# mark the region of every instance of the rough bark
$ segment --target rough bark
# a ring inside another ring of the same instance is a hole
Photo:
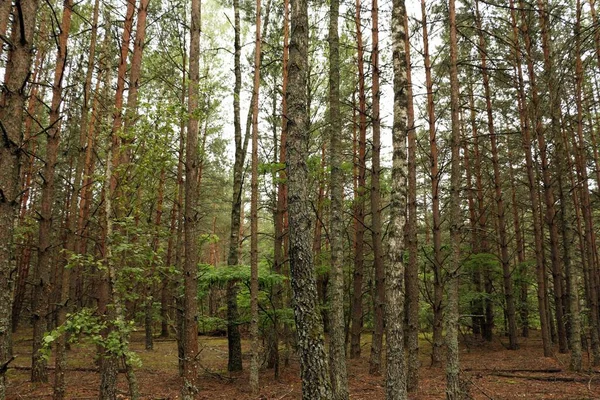
[[[33,39],[38,6],[38,0],[21,0],[16,3],[15,16],[11,37],[13,45],[9,50],[5,70],[5,83],[1,86],[0,111],[0,134],[2,139],[0,145],[0,224],[3,228],[0,232],[0,366],[10,361],[11,329],[11,315],[13,280],[12,274],[15,268],[15,254],[13,244],[14,221],[17,215],[19,203],[19,174],[23,125],[28,79],[32,61],[32,53]],[[5,371],[0,374],[0,399],[4,399],[6,386]]]
[[[365,176],[366,172],[365,160],[366,154],[366,107],[364,61],[364,52],[361,19],[361,0],[355,0],[355,18],[357,45],[359,116],[358,156],[355,160],[357,166],[357,184],[354,201],[355,234],[354,241],[354,262],[352,308],[351,336],[350,353],[351,358],[360,358],[361,350],[360,338],[363,322],[363,302],[364,258],[364,237],[365,227],[364,223],[365,205],[364,197],[366,190]]]
[[[81,178],[81,174],[83,167],[83,158],[80,153],[77,156],[73,188],[69,204],[69,212],[67,218],[67,241],[65,247],[68,253],[73,254],[76,250],[76,242],[75,229],[77,220],[76,216]],[[66,349],[68,345],[67,339],[67,335],[63,335],[57,341],[55,363],[55,377],[53,399],[60,400],[64,399],[66,390],[65,383],[66,353]],[[58,300],[56,325],[60,326],[66,321],[67,307],[70,303],[69,292],[70,294],[71,266],[62,270],[62,278],[60,286],[60,296]],[[66,48],[68,37],[73,4],[73,0],[66,0],[64,3],[63,15],[61,28],[59,56],[60,57],[61,50],[64,51],[66,59]],[[84,94],[84,98],[88,97],[91,86],[91,82],[86,81],[84,90],[89,92]],[[79,138],[80,148],[85,139],[84,129],[81,129]],[[95,15],[97,17],[97,8],[94,8]],[[69,260],[64,260],[65,265]],[[65,48],[61,49],[64,44]],[[85,107],[82,111],[86,111]],[[91,32],[94,34],[95,30]]]
[[[380,132],[381,128],[379,104],[380,97],[379,86],[379,49],[378,4],[377,0],[372,0],[371,18],[372,24],[372,29],[371,33],[372,43],[371,63],[372,71],[372,159],[371,172],[371,230],[373,253],[373,264],[375,272],[375,290],[373,302],[374,318],[374,328],[372,337],[369,370],[370,374],[377,375],[381,374],[381,354],[383,341],[385,301],[386,301],[385,270],[382,245],[380,176],[381,170],[380,155],[381,145]]]
[[[431,64],[429,52],[429,43],[425,0],[421,0],[423,35],[423,52],[424,56],[427,98],[427,115],[429,130],[430,154],[430,171],[432,203],[433,254],[432,265],[434,278],[433,287],[434,285],[433,302],[433,342],[431,358],[432,365],[440,365],[442,358],[442,353],[443,339],[442,335],[443,317],[442,301],[443,297],[443,286],[442,275],[443,265],[441,231],[440,199],[439,195],[440,173],[438,163],[438,152],[436,135],[434,101],[433,96],[433,85],[431,69]]]
[[[581,52],[581,3],[577,0],[577,19],[575,27],[575,99],[577,113],[576,118],[576,134],[574,138],[575,162],[578,179],[581,183],[580,194],[581,199],[580,203],[584,225],[584,234],[588,273],[591,289],[591,337],[593,358],[591,363],[595,366],[600,365],[600,356],[598,349],[600,324],[598,314],[598,301],[596,276],[598,269],[594,225],[591,207],[590,192],[588,180],[588,175],[585,158],[586,154],[583,132],[584,125],[583,118],[583,104],[582,100],[584,76]]]
[[[537,294],[543,345],[544,351],[544,355],[548,357],[552,355],[552,350],[548,317],[546,311],[545,302],[546,292],[544,272],[544,253],[542,229],[539,213],[540,206],[539,201],[539,197],[536,186],[537,181],[534,175],[532,150],[531,133],[529,123],[529,119],[525,107],[526,96],[524,90],[524,82],[521,64],[522,61],[520,53],[519,38],[519,32],[517,25],[516,14],[513,2],[514,1],[510,0],[511,17],[515,46],[513,55],[518,74],[517,94],[521,100],[521,107],[519,111],[522,134],[522,145],[526,158],[526,164],[528,184],[530,201],[532,205],[532,210],[536,264],[536,278],[538,283]],[[521,10],[522,17],[521,30],[525,38],[526,47],[529,37],[527,24],[525,22],[525,10],[523,0],[519,0],[519,6]]]
[[[405,327],[407,348],[407,390],[412,393],[418,389],[420,363],[419,358],[419,303],[418,250],[417,227],[417,178],[416,170],[417,166],[416,155],[417,142],[414,121],[414,114],[410,49],[408,18],[405,5],[401,1],[398,7],[404,8],[403,22],[404,26],[404,50],[406,57],[405,65],[406,73],[407,118],[408,160],[408,179],[406,235],[406,248],[408,252],[408,262],[406,266],[405,273],[407,326]]]
[[[251,194],[251,266],[250,293],[250,307],[251,311],[250,332],[250,337],[252,349],[250,371],[250,384],[251,390],[254,395],[258,394],[259,384],[259,355],[260,349],[259,345],[258,314],[258,207],[258,125],[259,103],[260,76],[261,60],[261,0],[256,0],[256,25],[253,94],[252,127]]]
[[[487,63],[487,46],[482,27],[481,16],[479,10],[479,2],[475,0],[476,16],[476,22],[478,30],[479,42],[479,52],[481,63],[481,71],[484,89],[488,130],[491,147],[495,196],[498,230],[498,235],[500,251],[500,258],[502,266],[504,290],[508,323],[509,349],[514,350],[518,349],[517,336],[516,311],[510,265],[510,259],[508,245],[508,235],[506,225],[504,194],[501,184],[503,176],[500,171],[500,164],[498,150],[498,139],[494,123],[490,84]]]
[[[52,268],[52,242],[53,210],[55,191],[55,175],[60,139],[60,108],[62,101],[62,95],[63,79],[66,65],[67,49],[67,42],[69,34],[73,4],[71,0],[64,0],[63,12],[57,49],[57,55],[52,88],[52,97],[49,116],[49,127],[46,131],[46,154],[42,176],[42,193],[39,220],[38,263],[34,266],[33,280],[32,310],[33,318],[33,340],[31,382],[44,382],[48,381],[47,366],[47,361],[40,352],[42,345],[43,336],[48,327],[48,321],[51,285],[50,280],[50,272]]]
[[[197,319],[198,315],[197,290],[198,274],[198,244],[196,237],[199,217],[197,212],[198,172],[199,168],[198,137],[199,127],[197,113],[199,106],[199,83],[201,15],[200,0],[192,0],[191,6],[190,49],[189,65],[188,116],[185,167],[185,193],[184,216],[185,220],[184,229],[185,244],[184,279],[184,297],[183,301],[184,323],[184,364],[182,394],[182,400],[193,400],[198,398],[199,394],[198,370],[199,366],[198,331]]]
[[[392,134],[393,146],[391,202],[391,215],[388,246],[389,246],[389,265],[386,272],[386,357],[386,400],[403,400],[408,398],[406,385],[407,371],[404,350],[404,343],[403,334],[405,289],[404,280],[405,269],[404,254],[405,250],[404,235],[406,220],[407,192],[407,149],[406,145],[408,125],[407,121],[409,102],[407,94],[408,86],[407,76],[409,67],[407,54],[408,50],[406,38],[407,34],[406,30],[407,26],[405,22],[406,12],[404,0],[394,0],[392,6],[392,49],[394,104]]]
[[[122,310],[118,297],[114,298],[115,291],[113,285],[115,278],[114,261],[112,257],[113,237],[113,220],[121,214],[120,201],[113,207],[113,200],[117,200],[118,176],[113,170],[119,165],[120,140],[119,133],[122,127],[122,115],[127,67],[127,61],[135,8],[135,0],[129,0],[127,7],[120,52],[120,59],[117,71],[117,84],[111,130],[109,138],[110,142],[106,162],[104,193],[104,214],[105,223],[103,239],[105,270],[101,272],[100,285],[98,300],[98,308],[99,312],[108,324],[102,335],[106,338],[114,328],[113,322],[118,318],[122,317]],[[112,400],[116,398],[116,366],[118,362],[118,355],[111,353],[107,348],[102,348],[100,367],[101,382],[99,396],[101,400]],[[108,307],[112,302],[115,307]]]
[[[233,101],[235,152],[233,175],[233,188],[228,260],[228,267],[236,266],[239,262],[238,255],[240,227],[241,222],[240,218],[242,198],[243,172],[245,155],[242,142],[240,108],[241,85],[242,85],[240,58],[241,57],[239,0],[233,0],[234,18],[234,71],[235,77]],[[226,290],[227,314],[228,360],[228,371],[241,371],[243,367],[241,353],[241,339],[238,326],[239,314],[237,308],[237,282],[228,282]]]
[[[451,108],[451,166],[449,211],[450,215],[451,264],[449,272],[449,280],[446,325],[446,337],[447,353],[446,376],[447,381],[446,396],[447,400],[461,399],[466,397],[461,388],[460,381],[458,337],[459,319],[459,273],[461,261],[460,249],[462,220],[460,206],[461,169],[460,154],[460,123],[459,118],[460,108],[457,56],[458,51],[455,0],[449,0],[450,50],[450,82],[451,90],[450,94]]]
[[[281,131],[279,143],[278,156],[278,162],[279,166],[277,184],[277,194],[276,207],[274,221],[274,263],[273,268],[276,273],[280,273],[284,272],[284,267],[287,251],[284,247],[287,221],[286,220],[286,205],[287,190],[285,170],[287,134],[287,105],[286,98],[288,79],[287,73],[289,54],[288,50],[289,34],[289,0],[284,0],[283,7],[283,46],[282,69]],[[279,321],[277,313],[275,313],[273,321],[272,355],[269,361],[269,366],[273,366],[275,379],[279,378],[279,345],[280,331],[282,327]],[[284,285],[276,285],[274,288],[274,305],[278,308],[283,305]]]
[[[564,285],[563,280],[563,265],[560,256],[560,245],[556,213],[556,205],[553,181],[550,170],[552,164],[548,150],[553,147],[554,143],[560,135],[560,115],[561,101],[559,93],[560,87],[556,75],[550,39],[550,30],[545,0],[537,0],[542,42],[542,47],[544,59],[544,77],[550,104],[542,110],[542,103],[537,98],[535,82],[529,74],[532,86],[532,100],[536,121],[536,133],[541,161],[542,179],[544,186],[544,198],[546,206],[546,210],[544,218],[550,235],[550,242],[551,264],[553,281],[556,322],[560,354],[568,352],[567,338],[563,302]],[[548,112],[550,116],[550,122],[547,130],[542,121]]]
[[[288,184],[288,201],[290,253],[290,264],[294,302],[294,312],[297,329],[297,341],[301,364],[302,394],[304,400],[332,399],[332,391],[328,371],[328,365],[325,353],[321,316],[318,307],[318,301],[312,251],[311,212],[307,189],[308,185],[307,155],[309,136],[309,114],[307,93],[308,73],[308,40],[309,36],[308,5],[306,0],[295,0],[291,2],[291,21],[288,74],[289,78],[287,94],[288,118],[287,168]]]
[[[339,0],[332,0],[330,4],[329,23],[329,131],[330,151],[330,175],[329,179],[331,202],[329,224],[329,240],[331,248],[331,263],[329,289],[330,315],[329,357],[333,399],[338,400],[345,400],[349,398],[346,366],[345,339],[344,294],[344,275],[343,268],[344,262],[343,245],[344,231],[343,216],[344,176],[342,168],[343,147],[342,142],[342,123],[340,111],[340,64],[338,22],[339,16]]]

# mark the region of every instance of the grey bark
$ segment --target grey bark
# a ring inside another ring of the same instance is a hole
[[[184,281],[184,361],[183,382],[181,394],[183,400],[193,400],[198,398],[200,389],[198,382],[199,355],[198,342],[198,305],[197,301],[198,275],[198,243],[197,239],[198,215],[197,206],[198,178],[200,161],[199,157],[198,142],[199,123],[197,113],[199,106],[199,83],[201,14],[200,0],[191,0],[190,54],[189,60],[188,119],[186,147],[185,170],[184,238],[185,242]]]
[[[294,302],[294,312],[297,330],[297,340],[301,363],[302,395],[304,400],[332,399],[332,391],[329,379],[327,360],[325,354],[322,322],[319,310],[312,250],[311,209],[308,194],[308,173],[307,166],[309,135],[309,116],[307,87],[308,79],[308,44],[309,32],[307,0],[295,0],[291,2],[291,22],[288,71],[289,83],[286,95],[288,108],[288,129],[287,158],[289,230],[290,240],[290,264]]]
[[[21,152],[22,132],[27,85],[32,59],[33,39],[38,6],[38,0],[21,0],[16,3],[16,13],[11,36],[13,46],[9,49],[5,72],[5,83],[1,86],[0,115],[0,224],[3,228],[0,232],[0,366],[10,361],[11,334],[11,319],[13,276],[15,269],[15,255],[13,243],[14,223],[19,208],[19,172]],[[4,399],[6,387],[5,375],[3,371],[0,375],[0,399]]]
[[[448,302],[446,320],[446,337],[447,353],[446,376],[447,381],[446,392],[446,398],[450,400],[461,399],[465,397],[460,385],[459,366],[458,330],[459,326],[459,272],[461,261],[460,247],[461,233],[460,186],[461,182],[460,141],[460,123],[459,118],[460,108],[457,56],[458,51],[455,0],[449,0],[450,50],[450,73],[451,129],[452,133],[451,140],[451,166],[450,189],[450,201],[449,205],[450,215],[451,263],[449,273]]]
[[[406,13],[404,0],[394,0],[392,4],[392,47],[394,104],[392,133],[393,145],[391,201],[391,217],[388,242],[389,248],[389,264],[386,275],[386,361],[387,365],[386,376],[386,400],[402,400],[407,399],[407,392],[406,381],[407,375],[404,351],[404,312],[405,290],[404,282],[405,266],[403,257],[405,252],[404,233],[406,221],[407,189],[407,149],[406,144],[408,128],[407,124],[408,104],[407,90],[408,86],[407,76],[408,70],[406,40],[406,25],[404,20]]]
[[[331,381],[334,400],[348,400],[348,388],[345,349],[344,282],[343,266],[344,262],[343,246],[344,230],[343,216],[344,176],[342,168],[342,124],[340,110],[340,66],[338,25],[339,13],[339,0],[330,0],[329,25],[329,129],[330,151],[330,188],[331,192],[330,225],[329,239],[331,248],[331,266],[329,278],[330,324],[329,354]]]

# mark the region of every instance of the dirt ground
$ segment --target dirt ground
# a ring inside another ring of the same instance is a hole
[[[527,339],[521,338],[519,351],[508,351],[502,345],[501,338],[489,343],[474,342],[461,344],[461,355],[462,377],[473,399],[600,399],[600,370],[592,370],[578,375],[568,372],[569,355],[559,354],[547,359],[542,356],[541,340],[537,332],[533,332],[532,337]],[[226,372],[227,358],[226,338],[201,337],[202,399],[237,399],[284,400],[301,399],[301,388],[297,358],[291,357],[290,365],[282,368],[280,380],[273,379],[273,370],[262,370],[260,378],[261,389],[259,396],[252,396],[249,392],[246,373],[230,374]],[[143,332],[135,332],[132,338],[132,347],[139,355],[143,364],[136,370],[143,399],[154,400],[178,399],[180,383],[177,370],[177,355],[176,342],[172,340],[157,340],[153,351],[144,351]],[[52,384],[33,384],[29,382],[30,349],[31,343],[30,332],[23,331],[16,335],[14,342],[14,352],[17,356],[8,372],[8,384],[7,399],[48,399],[52,397]],[[100,376],[94,370],[94,347],[89,344],[75,344],[69,353],[69,370],[67,374],[67,398],[73,400],[96,399]],[[370,400],[384,399],[384,378],[368,375],[369,336],[365,334],[362,359],[349,360],[349,372],[350,398]],[[421,344],[421,360],[420,383],[418,392],[409,396],[411,400],[444,399],[444,369],[429,367],[429,344],[424,340]],[[119,387],[122,399],[129,399],[125,377],[122,372],[119,376]],[[586,366],[589,356],[584,354]],[[50,382],[54,379],[51,369]]]

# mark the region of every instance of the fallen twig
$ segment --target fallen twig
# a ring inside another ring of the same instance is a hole
[[[570,377],[550,376],[545,376],[523,375],[515,374],[499,372],[490,372],[490,375],[512,378],[517,378],[521,379],[553,382],[588,382],[587,378]]]

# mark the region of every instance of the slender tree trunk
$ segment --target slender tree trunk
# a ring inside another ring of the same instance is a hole
[[[0,224],[3,228],[0,233],[0,365],[7,365],[11,360],[11,316],[13,285],[12,274],[15,268],[14,235],[14,222],[18,211],[20,191],[19,176],[23,122],[27,83],[32,61],[32,48],[38,5],[38,0],[21,0],[16,3],[15,16],[11,37],[13,45],[9,50],[5,70],[5,82],[0,87],[1,92],[0,103],[0,132],[3,138],[0,148]],[[0,399],[4,400],[6,387],[5,369],[0,372]]]
[[[120,202],[114,207],[112,203],[113,198],[117,198],[118,178],[114,171],[119,162],[120,142],[119,133],[122,127],[122,111],[123,107],[128,55],[135,8],[135,0],[129,0],[127,7],[120,53],[120,61],[117,72],[117,84],[109,147],[106,164],[104,192],[105,227],[104,238],[104,255],[106,270],[102,272],[100,293],[98,303],[98,309],[108,323],[108,327],[103,332],[105,339],[114,328],[112,321],[122,317],[122,309],[120,304],[116,306],[119,299],[114,299],[114,259],[112,261],[113,219],[121,213]],[[117,355],[102,347],[100,367],[101,372],[100,389],[100,400],[116,400],[117,366],[118,362]],[[108,307],[111,302],[115,304],[113,308]]]
[[[372,52],[371,56],[372,78],[372,151],[371,184],[371,218],[372,224],[371,228],[375,276],[375,294],[373,302],[374,310],[374,328],[371,345],[371,353],[369,367],[370,374],[377,375],[381,374],[381,354],[383,341],[385,301],[386,299],[385,270],[382,245],[380,174],[381,170],[380,159],[381,141],[380,137],[379,82],[379,47],[378,4],[377,0],[372,0],[371,18],[372,22]]]
[[[518,85],[517,92],[521,100],[520,119],[522,130],[523,149],[526,156],[526,165],[530,200],[532,205],[532,210],[536,264],[536,277],[538,285],[537,291],[538,303],[540,314],[540,321],[544,351],[544,356],[549,357],[552,353],[552,349],[548,317],[545,311],[545,301],[546,293],[544,267],[544,255],[543,240],[539,210],[540,208],[536,182],[533,169],[533,164],[531,135],[528,117],[525,107],[525,96],[521,63],[519,40],[519,32],[517,27],[516,14],[514,7],[513,0],[510,0],[511,14],[511,18],[515,43],[514,55],[518,73]],[[521,10],[522,16],[521,30],[524,34],[526,42],[528,37],[527,25],[525,22],[525,10],[523,0],[519,0],[519,6]]]
[[[42,345],[43,336],[47,329],[50,297],[50,272],[52,268],[52,230],[53,220],[52,216],[55,192],[55,175],[60,139],[60,108],[62,101],[62,89],[67,53],[67,43],[69,34],[73,4],[71,0],[64,0],[63,12],[57,49],[57,56],[52,89],[52,97],[47,134],[46,157],[42,177],[42,197],[41,202],[37,264],[34,268],[33,280],[34,284],[32,301],[33,319],[33,342],[31,378],[32,382],[44,382],[48,381],[47,366],[47,361],[40,352]]]
[[[366,183],[365,179],[366,171],[366,131],[367,127],[366,116],[366,106],[364,60],[364,51],[362,35],[361,15],[361,0],[355,0],[355,18],[357,46],[359,113],[358,157],[355,161],[358,165],[358,172],[357,187],[355,191],[354,217],[355,221],[354,260],[351,336],[351,343],[350,354],[351,358],[359,358],[361,353],[360,339],[363,321],[363,303],[362,299],[364,274],[364,243],[365,221],[364,222]]]
[[[251,257],[250,304],[251,312],[250,335],[252,346],[252,351],[250,371],[250,384],[251,390],[254,395],[258,394],[259,384],[259,339],[258,320],[259,316],[258,311],[258,205],[258,127],[259,101],[260,78],[261,58],[261,0],[256,0],[256,21],[255,44],[255,56],[253,94],[252,127],[252,155],[251,178]]]
[[[584,74],[583,73],[583,65],[581,55],[581,4],[579,0],[577,2],[577,18],[575,28],[575,86],[576,105],[577,113],[576,118],[577,124],[575,152],[576,166],[577,174],[581,184],[580,192],[581,196],[581,207],[585,230],[585,240],[590,281],[592,289],[591,313],[591,336],[593,355],[592,365],[596,366],[600,365],[600,355],[598,351],[599,320],[598,311],[598,298],[597,291],[596,276],[598,269],[593,219],[589,192],[588,175],[585,158],[586,157],[585,144],[583,133],[583,109],[582,98]]]
[[[418,388],[420,363],[419,358],[419,301],[418,252],[417,229],[417,190],[416,131],[414,123],[414,114],[412,82],[408,15],[403,1],[399,1],[392,12],[403,12],[404,31],[400,34],[404,37],[404,45],[406,77],[407,117],[408,161],[408,179],[406,245],[408,253],[408,261],[405,272],[407,323],[406,329],[407,341],[407,388],[408,392],[415,392]],[[401,79],[402,64],[399,71]]]
[[[340,66],[338,25],[339,13],[339,0],[330,1],[329,28],[329,130],[330,152],[330,187],[331,195],[329,240],[331,248],[331,262],[329,292],[330,308],[330,324],[329,355],[333,400],[345,400],[349,398],[345,348],[344,285],[344,274],[343,267],[344,263],[343,242],[344,232],[343,215],[344,211],[343,202],[344,188],[342,164],[343,153],[342,142],[342,123],[340,111]]]
[[[34,119],[38,114],[41,104],[38,99],[39,91],[38,85],[32,87],[30,92],[24,126],[24,138],[23,143],[27,149],[27,158],[25,170],[21,172],[20,181],[23,194],[20,199],[19,221],[19,225],[23,224],[28,213],[30,213],[35,203],[35,193],[31,183],[35,173],[36,158],[39,138],[32,136],[32,130]],[[33,232],[26,232],[24,240],[24,244],[19,258],[17,256],[17,276],[13,300],[12,315],[12,330],[13,334],[17,330],[26,293],[31,261],[31,257],[34,245]],[[44,51],[38,51],[34,65],[34,69],[31,81],[36,83],[39,73],[43,67]],[[41,37],[45,36],[44,29],[44,25],[42,24],[39,35]]]
[[[522,337],[529,337],[529,317],[528,296],[527,269],[525,265],[525,252],[523,231],[521,225],[521,220],[519,206],[517,199],[517,191],[515,183],[515,176],[513,168],[511,151],[509,150],[508,156],[509,168],[509,176],[511,187],[511,199],[513,219],[513,227],[515,234],[517,258],[517,263],[518,275],[520,278],[520,301],[519,312],[522,328]],[[520,101],[518,98],[518,108],[520,108]],[[507,148],[511,147],[507,143]]]
[[[487,45],[484,37],[479,9],[478,0],[475,1],[476,13],[476,20],[479,38],[479,53],[481,61],[481,70],[485,96],[488,131],[490,138],[494,179],[494,183],[500,253],[500,257],[503,273],[504,290],[506,302],[508,323],[509,349],[514,350],[518,349],[517,336],[516,311],[513,289],[513,283],[511,277],[509,249],[508,248],[508,235],[506,229],[505,206],[503,196],[503,191],[501,186],[502,178],[500,171],[500,165],[498,151],[497,136],[494,125],[491,92],[488,73],[486,49]]]
[[[546,206],[545,220],[550,234],[550,244],[556,320],[559,348],[559,352],[564,353],[568,352],[567,338],[563,304],[563,267],[559,249],[560,247],[555,205],[555,198],[550,169],[550,162],[547,150],[560,135],[560,98],[559,94],[560,86],[555,78],[554,65],[550,45],[548,17],[544,0],[537,0],[542,40],[542,46],[544,58],[544,72],[549,98],[550,126],[549,125],[550,137],[546,138],[542,120],[544,114],[536,94],[535,82],[532,78],[532,71],[529,75],[532,89],[532,100],[536,119],[536,132],[541,160],[542,176],[544,187],[544,198]]]
[[[386,329],[386,361],[387,365],[386,382],[386,400],[403,400],[408,398],[406,385],[407,371],[403,346],[405,286],[404,282],[405,268],[404,254],[405,250],[404,235],[406,220],[407,192],[407,177],[408,173],[407,162],[407,132],[412,126],[407,125],[408,110],[409,106],[408,85],[409,58],[406,54],[409,50],[407,39],[407,29],[405,4],[403,0],[394,0],[392,6],[392,52],[393,68],[394,108],[392,134],[393,143],[391,209],[391,216],[389,236],[389,256],[390,262],[386,275],[386,303],[385,307],[387,324]]]
[[[558,190],[561,211],[559,220],[562,239],[562,258],[565,269],[566,286],[568,295],[567,313],[569,321],[569,329],[567,331],[569,335],[569,346],[571,350],[570,369],[579,373],[582,368],[582,360],[581,321],[579,303],[579,290],[580,286],[579,273],[573,262],[573,247],[575,238],[573,226],[572,226],[574,215],[573,202],[569,200],[567,195],[569,188],[565,180],[565,174],[572,173],[573,168],[571,160],[571,156],[568,152],[567,147],[568,143],[565,136],[565,128],[561,129],[561,137],[557,149],[557,155],[559,163],[558,172]]]
[[[290,264],[292,279],[292,287],[294,299],[294,311],[297,329],[297,340],[300,357],[303,400],[332,399],[332,391],[328,371],[328,365],[325,353],[321,316],[319,311],[313,260],[311,249],[312,240],[310,207],[307,190],[308,186],[307,155],[309,136],[309,114],[307,93],[308,73],[308,43],[309,39],[308,4],[306,0],[293,0],[291,4],[291,26],[288,73],[289,78],[287,94],[288,118],[287,166],[290,249]]]
[[[284,272],[285,257],[286,251],[284,248],[284,243],[286,219],[286,190],[287,186],[285,182],[286,178],[285,171],[287,132],[287,106],[286,97],[288,81],[287,73],[289,54],[288,50],[289,34],[289,0],[284,0],[283,21],[283,48],[282,71],[282,104],[281,133],[279,144],[278,162],[279,166],[277,184],[277,193],[276,208],[274,222],[274,264],[273,268],[276,273],[280,274]],[[273,325],[272,356],[270,362],[273,366],[275,379],[279,378],[279,344],[280,332],[282,328],[277,313],[274,313]],[[283,306],[284,288],[283,284],[274,286],[274,307],[279,308]]]
[[[489,249],[487,235],[487,214],[484,193],[482,174],[482,162],[483,156],[480,150],[480,139],[478,126],[476,116],[476,112],[474,96],[472,84],[469,82],[469,97],[470,119],[472,132],[474,159],[474,168],[476,189],[477,205],[477,224],[474,228],[477,234],[477,240],[475,248],[473,249],[476,254],[488,253]],[[488,266],[484,266],[483,271],[476,270],[473,278],[477,292],[482,293],[482,284],[487,296],[477,302],[476,307],[477,320],[476,324],[481,330],[482,335],[485,340],[491,341],[493,337],[494,318],[491,298],[491,285],[490,270]],[[480,281],[483,277],[484,282]]]
[[[128,94],[123,129],[124,133],[122,142],[120,158],[120,164],[129,166],[132,158],[132,151],[131,146],[134,140],[132,129],[137,119],[138,94],[140,83],[142,64],[142,57],[145,46],[146,34],[146,23],[149,0],[140,0],[137,16],[134,46],[129,77]]]
[[[190,79],[188,93],[188,118],[185,165],[185,206],[184,210],[185,220],[184,228],[185,244],[184,283],[184,302],[183,306],[184,318],[184,367],[182,393],[182,400],[192,400],[197,399],[200,391],[198,379],[198,328],[197,323],[198,313],[197,292],[198,272],[197,268],[198,260],[198,247],[196,237],[199,217],[197,209],[198,175],[199,162],[198,145],[198,122],[197,111],[199,107],[199,80],[201,16],[200,0],[192,0],[191,11],[189,74]]]
[[[451,141],[451,155],[450,202],[450,230],[452,254],[451,259],[451,268],[449,272],[449,280],[446,331],[447,356],[446,375],[447,380],[446,395],[447,400],[461,399],[466,397],[460,386],[459,367],[458,329],[459,325],[459,273],[461,261],[460,247],[461,235],[460,186],[461,182],[460,159],[460,123],[459,119],[460,107],[457,56],[458,49],[455,4],[455,0],[449,0],[450,49],[451,123],[452,136]]]
[[[443,280],[442,275],[443,265],[441,245],[441,222],[439,188],[440,178],[440,173],[438,165],[438,153],[435,122],[435,114],[433,93],[433,86],[430,57],[429,52],[429,43],[425,0],[421,0],[421,4],[423,31],[423,49],[425,68],[427,99],[427,113],[429,129],[430,155],[430,172],[432,192],[433,253],[433,258],[432,263],[434,279],[433,312],[433,342],[431,359],[433,365],[440,365],[442,358],[442,353],[443,339],[442,335],[443,323],[443,311],[442,307],[443,291]]]

